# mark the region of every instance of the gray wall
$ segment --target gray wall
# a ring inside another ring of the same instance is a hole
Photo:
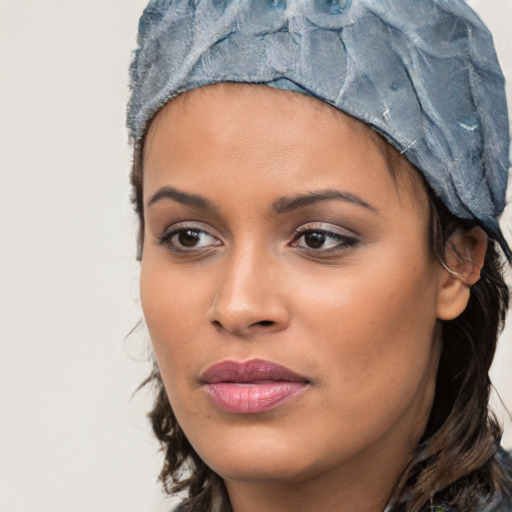
[[[146,361],[148,339],[144,334],[124,339],[141,315],[138,302],[137,265],[134,260],[134,220],[129,204],[128,168],[130,159],[124,125],[128,61],[134,44],[137,20],[145,2],[141,0],[3,0],[0,4],[0,510],[4,512],[124,512],[167,510],[155,482],[160,460],[144,417],[149,398],[144,392],[132,399],[131,394],[148,370]],[[495,32],[502,62],[512,82],[512,50],[505,51],[512,12],[511,0],[471,0]],[[512,408],[512,330],[504,334],[494,373],[498,391]],[[505,444],[512,446],[512,433],[509,425]],[[512,226],[509,212],[503,222]]]

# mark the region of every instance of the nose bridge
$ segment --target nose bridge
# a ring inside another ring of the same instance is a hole
[[[240,335],[248,335],[254,331],[262,328],[274,330],[284,328],[288,321],[288,315],[284,297],[280,294],[279,283],[279,259],[267,249],[253,242],[239,244],[231,253],[224,263],[224,270],[220,277],[212,308],[210,320],[221,326],[229,332]]]

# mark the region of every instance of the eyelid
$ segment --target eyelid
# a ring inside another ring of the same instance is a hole
[[[318,254],[323,253],[325,254],[330,253],[343,251],[352,246],[357,245],[360,241],[359,235],[353,231],[348,229],[328,223],[318,222],[313,222],[302,225],[295,230],[292,239],[289,243],[292,247],[296,247],[301,250],[313,252]],[[301,237],[308,233],[313,233],[315,232],[322,233],[337,239],[339,240],[338,244],[334,247],[322,248],[317,248],[319,249],[298,246],[296,243]]]
[[[359,237],[358,233],[352,230],[345,227],[338,226],[334,224],[327,222],[311,222],[303,224],[295,229],[294,236],[297,235],[303,234],[304,232],[317,231],[334,234],[342,236],[353,237]]]
[[[181,221],[168,226],[161,235],[157,236],[158,244],[167,246],[170,249],[176,252],[182,252],[184,253],[205,250],[209,248],[222,245],[223,243],[220,237],[211,231],[215,231],[211,226],[198,221]],[[188,230],[204,234],[214,239],[219,243],[212,244],[206,247],[194,248],[195,247],[188,248],[171,247],[171,240],[175,235]]]

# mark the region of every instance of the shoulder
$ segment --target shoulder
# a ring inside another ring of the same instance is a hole
[[[502,464],[506,467],[512,471],[512,450],[508,451],[501,447],[499,447],[497,454],[497,458],[500,462]]]
[[[500,447],[496,455],[496,458],[503,467],[510,471],[511,477],[512,479],[512,452],[508,452]],[[440,505],[429,507],[428,512],[468,512],[466,511],[458,511],[446,506]],[[512,502],[507,500],[506,504],[501,504],[498,509],[491,511],[494,512],[512,512]],[[169,512],[188,512],[185,502],[179,504]],[[484,506],[485,511],[487,512],[488,508]],[[476,510],[473,512],[480,512],[480,510]]]
[[[494,505],[491,505],[488,500],[482,495],[480,501],[481,505],[470,512],[512,512],[512,498],[510,494],[510,489],[512,489],[512,452],[499,447],[494,457],[495,461],[501,466],[502,475],[507,482],[501,493],[497,493],[497,501],[494,501]],[[452,508],[445,505],[439,505],[428,508],[428,512],[465,512],[467,511]]]

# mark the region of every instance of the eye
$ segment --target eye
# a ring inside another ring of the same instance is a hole
[[[290,246],[317,252],[331,252],[343,249],[357,244],[358,240],[356,237],[323,228],[305,228],[297,231],[290,245]]]
[[[222,245],[221,241],[211,234],[202,229],[194,227],[178,227],[167,232],[161,237],[159,239],[160,244],[164,245],[177,252],[188,252],[206,249],[210,247]]]

